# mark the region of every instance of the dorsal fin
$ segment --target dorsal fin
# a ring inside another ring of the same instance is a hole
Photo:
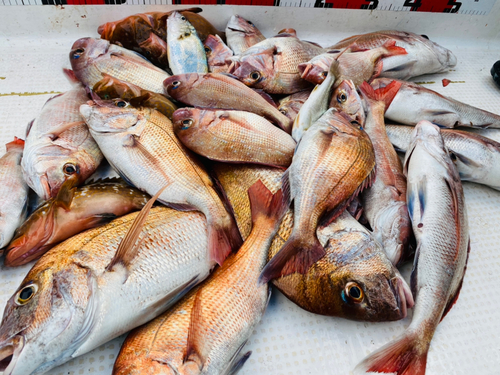
[[[48,134],[51,139],[54,140],[60,136],[61,134],[70,129],[76,126],[84,125],[86,121],[78,121],[74,122],[70,122],[61,124],[56,126],[52,128]]]

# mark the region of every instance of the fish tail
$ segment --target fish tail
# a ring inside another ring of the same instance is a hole
[[[14,136],[14,141],[12,141],[6,144],[6,151],[8,152],[13,149],[19,148],[23,149],[25,144],[25,141],[19,138],[15,137]]]
[[[388,57],[389,56],[402,55],[407,54],[407,53],[406,49],[402,47],[396,46],[396,41],[394,40],[388,40],[383,46],[388,52],[389,53],[385,55]]]
[[[395,341],[390,343],[376,351],[363,360],[354,370],[354,374],[373,373],[385,373],[401,375],[425,375],[427,356],[429,345],[424,343],[425,340],[416,332],[410,332],[405,334]]]
[[[242,244],[241,236],[237,227],[233,220],[229,220],[229,225],[222,225],[218,222],[208,223],[208,247],[210,260],[214,261],[220,265],[222,265],[224,261],[233,250],[237,250]]]
[[[279,190],[273,195],[260,179],[249,188],[248,193],[251,208],[252,220],[254,227],[259,221],[264,220],[267,226],[271,227],[275,227],[279,224],[289,205],[288,200],[284,198],[282,189]]]
[[[309,242],[304,241],[304,237],[291,234],[292,235],[279,251],[267,264],[264,268],[259,278],[260,283],[266,283],[273,279],[291,274],[296,272],[304,274],[308,271],[311,266],[326,254],[324,248],[314,234]]]
[[[402,83],[399,81],[394,80],[388,85],[384,87],[379,88],[375,90],[366,82],[363,82],[359,87],[360,91],[362,92],[364,96],[372,100],[377,101],[381,101],[385,103],[385,108],[389,107],[397,93],[398,93]]]

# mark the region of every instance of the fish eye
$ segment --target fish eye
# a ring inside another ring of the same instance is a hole
[[[249,25],[254,26],[254,24],[252,22],[247,20],[247,22]]]
[[[70,163],[66,163],[63,167],[63,170],[64,174],[69,175],[67,176],[77,173],[78,169],[74,164]]]
[[[191,35],[191,33],[189,32],[185,32],[184,36],[187,37]]]
[[[188,118],[184,120],[182,120],[182,124],[181,129],[183,130],[188,129],[192,124],[193,126],[193,120],[189,118]]]
[[[261,77],[261,76],[260,72],[256,71],[255,71],[251,73],[250,76],[251,79],[256,81],[260,79]]]
[[[326,77],[328,73],[327,71],[322,71],[320,74],[320,75],[322,78],[326,78]]]
[[[127,107],[128,103],[122,100],[120,100],[118,101],[114,104],[118,107],[122,108]]]
[[[345,288],[345,293],[348,297],[348,298],[357,303],[361,302],[364,298],[364,294],[362,289],[357,283],[353,282],[348,282]]]
[[[183,16],[181,16],[181,20],[184,21],[187,19]]]
[[[181,84],[181,82],[179,81],[173,81],[172,83],[172,87],[175,89],[179,87]]]
[[[279,109],[279,110],[282,114],[287,115],[287,113],[286,109]]]
[[[18,292],[16,300],[16,304],[20,305],[20,306],[24,305],[30,301],[36,293],[38,289],[37,285],[35,284],[31,284],[27,286],[26,286]]]
[[[83,54],[85,50],[83,48],[80,48],[76,49],[73,53],[73,54],[72,58],[74,59],[78,59]]]
[[[342,91],[337,97],[337,101],[341,104],[345,103],[347,99],[347,97],[346,93]]]
[[[210,47],[206,46],[204,46],[204,49],[207,55],[209,55],[212,51]]]

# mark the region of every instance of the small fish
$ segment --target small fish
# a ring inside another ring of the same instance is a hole
[[[204,43],[204,47],[207,58],[207,61],[209,72],[214,73],[226,73],[229,68],[229,64],[226,60],[233,56],[233,52],[223,41],[218,35],[209,35]]]
[[[149,196],[129,186],[125,182],[113,181],[105,181],[96,183],[78,188],[73,187],[74,181],[70,178],[62,186],[57,196],[46,202],[36,209],[24,223],[17,230],[14,238],[6,250],[5,265],[9,267],[19,266],[39,258],[52,247],[72,236],[91,228],[105,224],[116,218],[140,209],[147,203]]]
[[[382,46],[389,41],[396,41],[396,45],[405,49],[408,54],[397,55],[385,58],[383,69],[385,77],[396,79],[407,80],[410,78],[425,74],[444,72],[453,67],[457,64],[457,59],[451,51],[433,42],[425,36],[403,31],[386,30],[382,31],[359,35],[355,35],[345,39],[332,46],[327,48],[327,50],[359,50],[374,49]]]
[[[199,210],[206,216],[208,224],[209,249],[211,258],[221,265],[231,251],[237,249],[241,243],[241,238],[232,217],[227,211],[208,174],[197,157],[180,142],[174,134],[172,121],[157,111],[144,107],[137,109],[132,107],[122,100],[108,101],[97,101],[81,106],[80,110],[88,125],[93,136],[109,162],[125,180],[140,189],[152,195],[165,187],[158,199],[161,203],[180,210]]]
[[[234,53],[234,55],[240,55],[252,46],[266,39],[252,22],[238,15],[232,15],[228,23],[226,29],[227,43],[229,47]]]
[[[330,105],[328,106],[336,108],[350,116],[355,121],[356,121],[363,126],[366,118],[364,106],[362,101],[353,82],[349,80],[344,80],[336,87],[331,97]]]
[[[367,117],[363,128],[369,136],[374,148],[377,172],[377,177],[372,185],[361,194],[364,214],[373,231],[373,235],[382,246],[389,260],[396,266],[410,256],[411,224],[406,203],[406,180],[401,162],[386,133],[384,119],[384,112],[399,89],[400,83],[395,81],[385,88],[376,91],[365,81],[360,87],[367,106]]]
[[[175,111],[173,120],[175,133],[184,145],[196,153],[212,160],[236,163],[256,163],[286,168],[291,164],[296,144],[292,137],[260,116],[249,112],[224,110],[189,108],[183,108]]]
[[[290,167],[283,177],[284,190],[287,191],[289,186],[290,198],[294,203],[295,218],[293,231],[288,240],[266,266],[261,277],[264,282],[280,276],[285,276],[295,272],[306,273],[311,266],[325,255],[325,251],[315,234],[320,221],[324,224],[331,222],[346,209],[351,199],[370,184],[374,174],[375,158],[373,147],[367,134],[334,109],[329,109],[304,135],[298,145]]]
[[[140,55],[136,53],[102,39],[88,38],[81,38],[74,43],[69,56],[72,68],[78,80],[86,86],[92,87],[102,79],[102,74],[105,73],[124,81],[134,84],[145,90],[163,94],[163,81],[170,76],[168,73],[152,64]]]
[[[207,57],[202,42],[198,36],[196,30],[189,22],[185,16],[178,12],[174,11],[167,19],[167,48],[169,64],[170,68],[174,75],[188,73],[208,73]]]
[[[165,93],[175,99],[188,105],[209,108],[214,108],[238,110],[250,112],[260,115],[277,125],[288,133],[290,133],[292,124],[291,120],[281,113],[277,108],[271,97],[264,93],[259,93],[249,88],[239,81],[230,76],[223,74],[213,73],[203,74],[193,73],[173,76],[165,80],[164,85]]]
[[[3,248],[8,245],[14,235],[15,230],[19,227],[26,217],[28,205],[28,187],[24,180],[22,173],[21,162],[25,142],[15,136],[15,140],[6,144],[6,152],[0,159],[0,257],[3,253]]]
[[[306,80],[312,83],[317,84],[321,84],[325,79],[332,63],[341,53],[339,49],[320,54],[314,57],[308,62],[299,64],[298,68],[301,73],[301,77]]]
[[[415,298],[415,306],[411,323],[402,336],[371,354],[356,367],[355,374],[368,372],[425,375],[428,351],[437,326],[457,301],[465,273],[470,246],[467,217],[462,186],[457,172],[448,154],[438,127],[426,121],[422,121],[416,127],[404,162],[408,183],[408,207],[417,243],[417,247],[411,279],[412,291]]]
[[[444,96],[434,91],[410,82],[401,81],[401,88],[387,110],[385,115],[387,119],[407,125],[416,125],[419,121],[424,120],[449,128],[459,127],[460,126],[478,128],[500,128],[500,115],[489,112],[483,110]],[[375,89],[387,86],[392,80],[385,78],[378,78],[373,81],[372,85]]]
[[[221,268],[217,269],[211,277],[186,297],[170,311],[131,333],[123,345],[114,367],[113,374],[120,375],[145,373],[154,374],[235,374],[252,352],[245,353],[241,358],[240,353],[263,315],[269,301],[270,293],[268,285],[259,283],[258,277],[266,262],[269,246],[279,226],[282,216],[287,208],[280,190],[274,195],[259,181],[248,190],[253,224],[252,231],[237,254],[231,256]],[[162,360],[159,360],[157,353],[161,353]]]
[[[79,85],[71,90],[51,98],[46,103],[37,117],[28,125],[27,136],[21,165],[26,182],[42,199],[46,200],[56,196],[61,186],[67,177],[73,175],[78,175],[79,179],[78,184],[83,183],[97,168],[104,158],[96,143],[91,136],[87,127],[79,112],[79,107],[89,100],[84,86]]]
[[[473,182],[485,185],[500,191],[500,143],[486,137],[474,133],[452,129],[441,129],[441,134],[452,159],[459,173],[461,180]],[[410,144],[412,135],[414,128],[403,125],[386,125],[386,129],[388,137],[397,151],[406,152]]]
[[[407,309],[413,307],[413,300],[410,289],[397,270],[387,258],[382,248],[369,232],[346,212],[328,226],[318,228],[317,233],[318,238],[325,247],[326,256],[311,266],[305,275],[297,273],[273,280],[272,283],[288,298],[302,308],[317,314],[364,321],[386,321],[402,319],[406,314]],[[243,238],[247,239],[252,227],[252,222],[250,210],[250,203],[247,193],[248,187],[260,180],[272,191],[280,189],[283,170],[262,166],[215,163],[214,170],[230,202]],[[293,209],[289,209],[282,221],[279,229],[270,246],[268,260],[272,258],[280,249],[292,232],[294,219]]]
[[[118,98],[128,101],[135,107],[139,107],[143,106],[155,109],[171,119],[174,112],[178,107],[174,104],[162,94],[155,93],[147,90],[144,90],[138,86],[118,79],[107,74],[103,74],[103,79],[96,83],[93,87],[93,92],[97,94],[101,99],[106,100]]]
[[[280,34],[272,38],[267,39],[256,44],[248,49],[240,55],[235,57],[229,71],[248,86],[265,90],[266,92],[274,94],[290,94],[307,89],[311,87],[311,83],[302,79],[298,68],[299,64],[304,63],[308,61],[315,56],[325,52],[322,48],[314,44],[300,40],[295,36],[288,34]]]
[[[279,101],[279,105],[278,110],[282,113],[293,121],[294,121],[301,108],[304,104],[310,95],[313,90],[304,90],[287,96]]]

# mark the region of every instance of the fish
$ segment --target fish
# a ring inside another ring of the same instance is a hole
[[[412,321],[403,334],[385,346],[372,353],[357,366],[354,373],[377,372],[401,374],[425,374],[428,351],[437,326],[457,301],[465,273],[470,245],[467,217],[462,186],[458,174],[446,149],[438,127],[426,121],[422,121],[415,127],[411,144],[405,157],[404,167],[408,183],[408,207],[417,243],[417,248],[411,278],[411,284],[415,302]]]
[[[181,143],[174,134],[172,121],[157,111],[144,107],[137,110],[121,100],[116,101],[96,101],[81,106],[80,111],[89,126],[91,133],[109,162],[122,178],[142,191],[152,195],[159,191],[161,187],[166,187],[158,199],[159,202],[172,208],[182,210],[198,210],[204,213],[208,223],[209,251],[212,259],[221,264],[231,251],[237,249],[241,244],[241,238],[231,215],[226,209],[212,181],[198,158]]]
[[[229,48],[233,51],[234,55],[240,55],[252,46],[266,39],[265,37],[252,22],[238,15],[232,15],[228,23],[225,31]]]
[[[446,72],[451,68],[455,67],[457,63],[457,59],[451,51],[428,39],[428,37],[409,32],[390,30],[385,30],[376,32],[352,36],[341,41],[332,46],[325,48],[328,50],[355,50],[372,49],[380,47],[389,41],[396,41],[396,45],[405,49],[407,53],[406,55],[398,55],[385,58],[383,67],[384,77],[395,79],[407,80],[414,77],[426,74]]]
[[[211,261],[207,250],[208,244],[206,220],[201,212],[183,212],[164,207],[157,207],[149,210],[154,200],[150,200],[141,212],[133,213],[114,220],[108,224],[76,235],[54,247],[36,262],[7,303],[0,326],[0,359],[3,375],[19,375],[42,374],[59,365],[86,353],[116,337],[150,320],[163,313],[196,285],[208,276],[215,263]]]
[[[29,187],[35,191],[44,201],[56,196],[61,186],[67,177],[76,174],[79,178],[78,184],[83,183],[97,168],[104,158],[79,112],[79,107],[89,100],[84,86],[78,85],[71,90],[53,97],[46,102],[38,116],[28,125],[27,134],[23,157],[21,163],[24,178]]]
[[[123,81],[104,73],[102,79],[93,86],[92,91],[104,100],[119,98],[129,102],[133,107],[147,107],[155,109],[171,119],[174,112],[178,107],[168,99],[164,95],[145,90],[136,85]]]
[[[208,70],[212,73],[226,73],[229,68],[229,64],[226,60],[233,56],[233,52],[223,41],[218,35],[209,35],[204,43],[204,48],[207,58]]]
[[[283,177],[284,192],[289,192],[289,197],[294,203],[294,227],[288,240],[266,266],[261,275],[261,280],[265,282],[280,276],[285,276],[295,272],[306,273],[309,267],[325,255],[325,251],[316,235],[317,225],[329,223],[341,214],[347,207],[351,199],[371,183],[374,175],[375,157],[372,144],[367,134],[357,126],[352,125],[350,120],[336,110],[331,108],[305,133],[297,147],[291,165]]]
[[[298,113],[305,102],[311,94],[312,90],[303,90],[280,99],[278,108],[280,112],[289,118],[294,121]]]
[[[170,311],[131,333],[126,340],[115,363],[113,374],[118,375],[146,373],[151,374],[235,374],[252,352],[245,353],[240,359],[241,352],[264,313],[270,297],[269,285],[258,283],[258,277],[265,264],[270,243],[278,228],[282,217],[287,208],[281,190],[272,195],[262,182],[258,181],[248,191],[252,214],[252,230],[240,250],[229,258],[223,266],[215,271],[213,275]]]
[[[328,226],[317,228],[317,237],[325,247],[327,255],[312,265],[305,275],[297,273],[272,280],[272,284],[294,303],[305,310],[318,314],[362,321],[386,321],[402,319],[413,305],[413,298],[409,287],[396,269],[388,259],[380,245],[368,231],[345,211]],[[260,180],[274,193],[280,188],[283,170],[267,166],[215,163],[213,167],[216,175],[227,195],[243,238],[247,239],[252,227],[252,222],[250,210],[250,203],[247,193],[248,187]],[[268,261],[276,254],[292,233],[294,219],[293,208],[289,208],[282,221],[269,249]],[[361,292],[361,296],[353,296],[358,287]]]
[[[260,115],[264,117],[290,134],[292,124],[291,120],[281,113],[277,108],[271,97],[264,93],[260,93],[251,89],[233,77],[219,73],[210,73],[204,74],[193,73],[173,76],[165,80],[164,85],[165,93],[178,101],[188,105],[207,108],[214,108],[238,110],[250,112]]]
[[[400,86],[399,82],[395,81],[383,89],[375,91],[366,81],[360,86],[367,108],[367,117],[363,127],[373,144],[377,169],[377,177],[371,186],[361,193],[363,211],[376,239],[382,246],[389,260],[396,266],[408,258],[411,252],[410,246],[412,235],[411,224],[406,201],[406,180],[401,162],[387,135],[385,128],[384,115],[385,110],[389,105]]]
[[[167,18],[167,50],[170,69],[174,75],[186,73],[207,73],[208,69],[206,53],[202,42],[198,36],[196,30],[181,13],[175,11]]]
[[[6,152],[0,159],[0,257],[3,253],[5,248],[9,243],[13,237],[16,229],[26,218],[28,206],[28,193],[29,189],[23,178],[21,163],[25,141],[14,136],[14,140],[6,144]]]
[[[181,108],[174,113],[173,124],[175,134],[186,147],[198,154],[212,160],[235,163],[255,163],[280,167],[285,169],[291,164],[296,144],[292,137],[282,130],[274,126],[270,122],[258,115],[249,112],[239,111],[191,108]]]
[[[48,200],[36,209],[29,217],[16,231],[14,238],[7,247],[4,264],[9,267],[14,267],[22,265],[39,258],[51,248],[70,237],[84,231],[107,223],[116,218],[140,209],[147,203],[149,196],[119,180],[110,180],[98,182],[81,187],[74,187],[74,182],[70,177],[63,184],[57,196]]]
[[[339,50],[331,50],[316,56],[307,62],[299,64],[298,68],[301,74],[301,77],[306,80],[317,85],[322,83],[325,79],[332,63],[342,52]]]
[[[444,128],[440,131],[451,158],[455,165],[462,181],[466,181],[473,182],[485,185],[500,191],[500,143],[479,134],[453,129],[446,129]],[[386,124],[386,129],[389,139],[397,151],[405,153],[407,151],[411,141],[411,134],[415,128],[403,125],[390,125]]]
[[[157,67],[148,61],[142,56],[136,53],[102,39],[88,38],[81,38],[74,43],[70,52],[69,57],[72,68],[77,79],[85,86],[92,87],[102,79],[102,74],[106,73],[120,80],[131,83],[140,87],[145,90],[163,94],[163,81],[170,76],[167,72]]]
[[[500,128],[500,115],[496,114],[477,108],[442,95],[434,91],[421,86],[414,83],[401,81],[401,87],[399,91],[386,112],[386,118],[392,121],[407,125],[415,125],[422,120],[426,120],[441,126],[449,128],[460,127],[458,126],[477,128]],[[374,80],[372,85],[375,89],[387,86],[391,80],[384,78],[379,78]]]
[[[245,84],[250,87],[261,89],[270,94],[290,94],[307,89],[311,87],[311,83],[302,79],[298,68],[299,64],[309,61],[311,58],[324,52],[322,48],[314,44],[301,40],[294,36],[289,34],[280,34],[272,38],[266,39],[252,46],[240,55],[233,58],[233,62],[230,67],[229,73],[234,75]]]
[[[333,91],[330,102],[329,107],[333,107],[340,111],[341,111],[348,115],[355,121],[362,125],[364,125],[366,118],[364,104],[354,84],[351,80],[344,80]]]

